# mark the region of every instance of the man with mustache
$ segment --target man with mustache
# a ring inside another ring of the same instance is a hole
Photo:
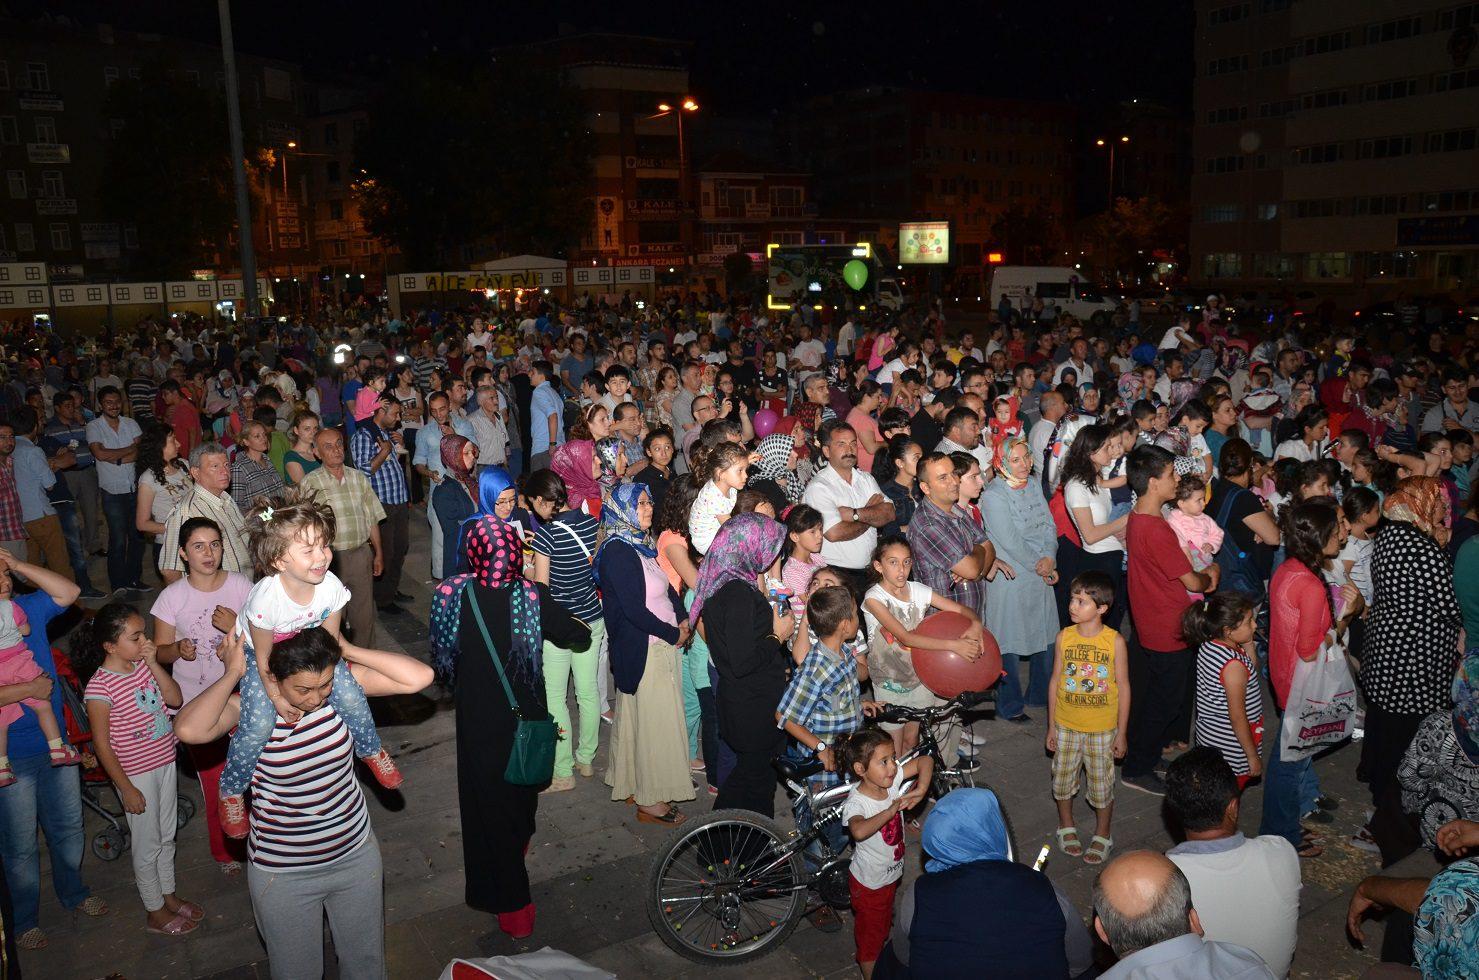
[[[861,595],[865,587],[865,577],[877,540],[877,529],[894,520],[894,506],[883,494],[872,475],[857,469],[857,438],[852,426],[838,422],[823,426],[820,439],[828,466],[817,473],[805,489],[804,502],[821,513],[823,520],[822,558],[829,564],[839,569],[851,579],[855,594]]]

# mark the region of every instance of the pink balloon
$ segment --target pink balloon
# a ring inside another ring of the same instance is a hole
[[[776,428],[779,418],[773,410],[766,408],[756,412],[751,421],[757,438],[764,438],[773,432]]]

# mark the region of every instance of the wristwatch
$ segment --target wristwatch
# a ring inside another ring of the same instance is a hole
[[[820,739],[817,744],[813,749],[814,753],[818,755],[829,748],[828,743]]]

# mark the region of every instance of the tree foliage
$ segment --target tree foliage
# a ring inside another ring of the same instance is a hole
[[[1120,197],[1115,200],[1111,209],[1095,217],[1090,223],[1090,240],[1097,252],[1102,243],[1105,250],[1103,261],[1095,263],[1105,269],[1122,270],[1133,269],[1141,265],[1154,249],[1176,252],[1184,239],[1187,217],[1155,197],[1128,198]]]
[[[215,264],[218,254],[227,250],[228,235],[235,226],[235,200],[225,102],[214,90],[185,82],[181,73],[169,74],[162,63],[143,68],[139,78],[120,78],[110,89],[103,114],[122,123],[108,144],[99,195],[104,212],[112,220],[137,227],[138,250],[131,255],[131,272],[155,278],[182,278],[193,268]],[[257,159],[256,149],[248,146],[248,160]]]
[[[463,246],[476,246],[493,254],[533,253],[562,256],[589,231],[593,217],[589,196],[594,138],[587,127],[585,107],[555,72],[517,57],[501,57],[492,64],[457,64],[445,59],[403,67],[371,105],[369,125],[356,144],[357,192],[370,231],[397,244],[413,265],[434,268],[460,264]]]

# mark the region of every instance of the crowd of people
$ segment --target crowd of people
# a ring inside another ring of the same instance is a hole
[[[520,938],[536,929],[525,860],[541,802],[595,776],[599,743],[608,742],[604,782],[637,822],[673,827],[707,805],[775,816],[777,756],[819,757],[823,783],[855,782],[847,807],[857,959],[865,975],[932,975],[949,910],[978,909],[969,896],[1013,889],[1023,903],[1001,923],[1066,977],[1092,969],[1082,920],[1036,871],[1004,868],[987,790],[929,800],[910,752],[918,728],[871,722],[877,706],[940,703],[915,668],[916,653],[979,659],[992,637],[1003,656],[996,717],[1009,726],[1043,715],[1060,853],[1101,866],[1093,928],[1122,960],[1108,975],[1284,975],[1293,954],[1301,862],[1320,859],[1337,800],[1321,791],[1311,758],[1279,735],[1310,664],[1342,659],[1356,670],[1364,712],[1358,774],[1371,787],[1368,819],[1350,843],[1397,862],[1467,848],[1464,820],[1479,819],[1479,658],[1463,655],[1479,624],[1479,495],[1474,486],[1479,334],[1470,320],[1377,331],[1241,314],[1211,296],[1199,313],[1152,325],[1133,306],[1100,325],[1007,301],[976,330],[952,327],[938,306],[898,314],[799,309],[780,314],[695,294],[648,303],[617,296],[515,310],[384,312],[371,306],[230,324],[171,317],[77,342],[12,327],[0,396],[0,588],[24,585],[0,610],[6,748],[0,758],[0,845],[20,946],[39,948],[37,823],[47,838],[62,907],[106,914],[81,881],[82,814],[48,625],[80,601],[92,603],[61,675],[81,684],[90,749],[124,802],[148,929],[176,936],[196,929],[203,908],[173,893],[177,740],[202,780],[212,854],[226,875],[246,874],[275,976],[318,976],[323,950],[307,909],[328,907],[343,973],[383,971],[377,847],[352,760],[391,789],[403,778],[376,735],[365,697],[427,688],[432,669],[375,647],[381,619],[409,616],[402,576],[430,574],[431,665],[454,699],[468,902]],[[1356,898],[1415,914],[1389,934],[1383,958],[1411,964],[1472,926],[1448,903],[1370,883]],[[1167,798],[1186,840],[1165,855],[1114,852],[1113,807],[1117,787]],[[536,784],[488,759],[520,758],[522,725],[549,716],[560,731],[549,776]],[[922,831],[928,875],[899,894],[905,822]],[[1261,836],[1237,833],[1241,789],[1262,780]],[[945,747],[971,772],[989,726],[972,726]],[[430,568],[406,568],[411,521],[427,520]],[[1429,894],[1474,887],[1464,858],[1433,878]],[[965,617],[963,635],[939,639],[919,626],[939,610]],[[1086,847],[1072,808],[1081,789],[1095,817]],[[297,808],[305,788],[334,800],[328,811]],[[106,583],[89,576],[93,557],[106,556]],[[825,904],[813,923],[841,928]]]

